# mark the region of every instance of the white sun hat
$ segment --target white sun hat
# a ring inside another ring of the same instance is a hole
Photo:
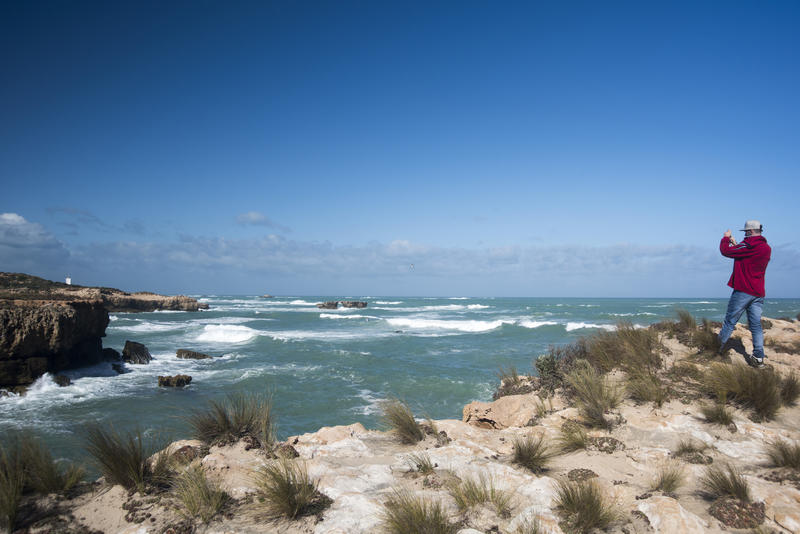
[[[743,229],[741,231],[753,230],[757,230],[762,231],[763,228],[759,220],[747,220],[745,224]]]

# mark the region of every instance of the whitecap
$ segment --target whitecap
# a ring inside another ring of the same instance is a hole
[[[518,325],[527,328],[533,329],[538,328],[544,326],[549,326],[558,325],[559,323],[552,321],[540,321],[524,320],[518,321]]]
[[[487,321],[471,320],[446,320],[432,319],[410,318],[391,318],[386,321],[393,326],[400,327],[427,329],[434,329],[455,330],[465,332],[483,332],[493,330],[500,327],[504,324],[512,324],[514,321],[502,320]]]
[[[378,319],[378,317],[373,316],[369,316],[357,314],[344,315],[328,313],[320,313],[319,318],[338,319]]]
[[[226,325],[221,324],[217,325],[206,325],[201,333],[196,339],[196,341],[205,342],[228,343],[239,343],[247,341],[260,334],[259,331],[245,326],[237,325]]]
[[[109,327],[108,330],[115,331],[124,331],[142,333],[159,332],[163,332],[182,329],[185,325],[177,323],[168,323],[144,322],[139,324],[126,326],[119,326],[117,325]]]
[[[375,301],[375,304],[384,305],[394,305],[401,304],[404,302],[402,301]]]
[[[469,304],[471,305],[467,305],[467,309],[486,309],[491,307],[487,305],[477,304]]]
[[[449,300],[467,300],[470,298],[468,297],[450,297]]]
[[[608,331],[612,331],[616,330],[616,325],[603,325],[591,323],[579,322],[568,322],[566,326],[566,331],[571,331],[581,329],[603,329]]]
[[[118,320],[118,318],[117,316],[112,314],[113,315],[109,315],[109,320],[112,322]]]

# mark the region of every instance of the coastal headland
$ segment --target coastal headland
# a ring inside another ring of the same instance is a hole
[[[67,369],[90,365],[105,359],[102,342],[109,319],[109,312],[139,312],[161,310],[197,311],[209,307],[195,299],[183,296],[167,296],[146,292],[131,293],[111,288],[87,287],[54,282],[26,274],[16,273],[0,273],[0,387],[12,388],[29,385],[37,378],[47,372],[54,373]]]
[[[797,369],[800,362],[800,323],[792,319],[764,319],[768,366],[763,369],[748,368],[742,355],[751,350],[749,333],[742,324],[735,330],[733,347],[720,356],[714,344],[716,326],[708,322],[698,325],[684,315],[678,322],[662,322],[641,330],[621,322],[616,330],[587,336],[569,345],[554,347],[535,361],[538,376],[505,369],[493,402],[473,402],[464,407],[462,419],[399,421],[390,416],[415,404],[389,400],[384,406],[391,427],[385,431],[369,430],[359,423],[324,428],[275,443],[267,428],[218,433],[221,413],[242,413],[236,401],[196,412],[196,439],[173,442],[145,462],[147,476],[140,485],[115,481],[109,472],[95,482],[79,484],[58,498],[29,495],[22,500],[18,523],[31,532],[180,533],[309,533],[440,532],[453,534],[611,532],[615,533],[800,532],[800,413]]]

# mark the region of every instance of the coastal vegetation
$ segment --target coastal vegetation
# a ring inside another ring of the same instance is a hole
[[[266,449],[271,447],[275,441],[275,418],[273,414],[271,396],[263,393],[238,393],[229,395],[222,401],[210,401],[209,406],[206,410],[196,411],[187,417],[187,421],[193,430],[193,436],[209,445],[216,445],[235,442],[243,438],[255,439],[260,447]]]
[[[563,530],[583,534],[588,533],[595,529],[603,529],[619,518],[620,514],[602,491],[594,480],[576,482],[561,480],[557,484],[555,500],[555,506],[562,520]]]
[[[538,473],[544,470],[554,455],[550,448],[545,442],[545,438],[543,434],[539,434],[535,436],[529,435],[515,437],[513,443],[513,463],[520,465],[534,473]]]
[[[776,439],[767,445],[766,451],[773,466],[778,467],[788,467],[796,470],[800,470],[800,442],[795,442],[791,443],[782,439]]]
[[[704,473],[699,480],[701,491],[704,495],[711,499],[715,499],[727,496],[733,497],[741,501],[750,503],[751,497],[749,484],[739,469],[729,463],[722,463],[722,465],[716,464],[707,467]]]
[[[258,502],[261,509],[267,518],[272,519],[284,518],[293,519],[306,515],[319,514],[333,502],[318,490],[318,482],[310,477],[304,464],[296,462],[286,458],[281,458],[266,464],[256,472],[255,481],[258,492]]]
[[[197,518],[207,524],[218,514],[219,514],[230,499],[229,495],[220,488],[219,484],[213,483],[208,480],[202,466],[198,463],[194,462],[175,478],[172,485],[172,491],[182,506],[178,509],[185,517],[193,519]]]
[[[673,493],[684,484],[686,476],[684,466],[674,461],[660,467],[654,479],[650,488],[653,491],[660,491],[666,493]]]
[[[493,506],[498,516],[509,517],[511,508],[512,493],[496,488],[493,479],[482,473],[477,476],[467,476],[448,485],[448,493],[453,499],[459,511],[463,512],[475,506],[486,503]]]
[[[384,423],[397,437],[401,443],[408,444],[414,444],[422,440],[424,436],[422,429],[415,419],[411,410],[407,404],[399,399],[394,398],[384,401],[381,406],[382,414],[381,419]]]
[[[383,502],[382,513],[382,520],[384,531],[388,534],[407,534],[413,532],[431,534],[455,534],[459,529],[458,525],[450,520],[444,506],[439,500],[416,496],[406,490],[396,490]]]

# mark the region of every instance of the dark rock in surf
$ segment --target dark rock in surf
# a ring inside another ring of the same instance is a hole
[[[318,303],[317,302],[317,307],[321,309],[337,309],[338,307],[339,302],[337,301],[328,301],[330,302]]]
[[[185,349],[178,349],[176,352],[176,357],[180,359],[193,359],[197,360],[202,359],[209,359],[213,358],[209,355],[202,353]]]
[[[60,375],[54,375],[53,380],[58,386],[63,387],[69,386],[71,383],[71,379],[68,377],[64,375],[58,374]]]
[[[137,364],[147,364],[153,359],[146,346],[137,342],[126,340],[126,342],[122,352],[123,359],[126,363]]]
[[[158,387],[183,387],[191,383],[192,377],[188,375],[177,375],[173,376],[158,376]]]
[[[366,308],[368,304],[367,302],[361,301],[341,301],[340,303],[343,307],[348,308]]]

